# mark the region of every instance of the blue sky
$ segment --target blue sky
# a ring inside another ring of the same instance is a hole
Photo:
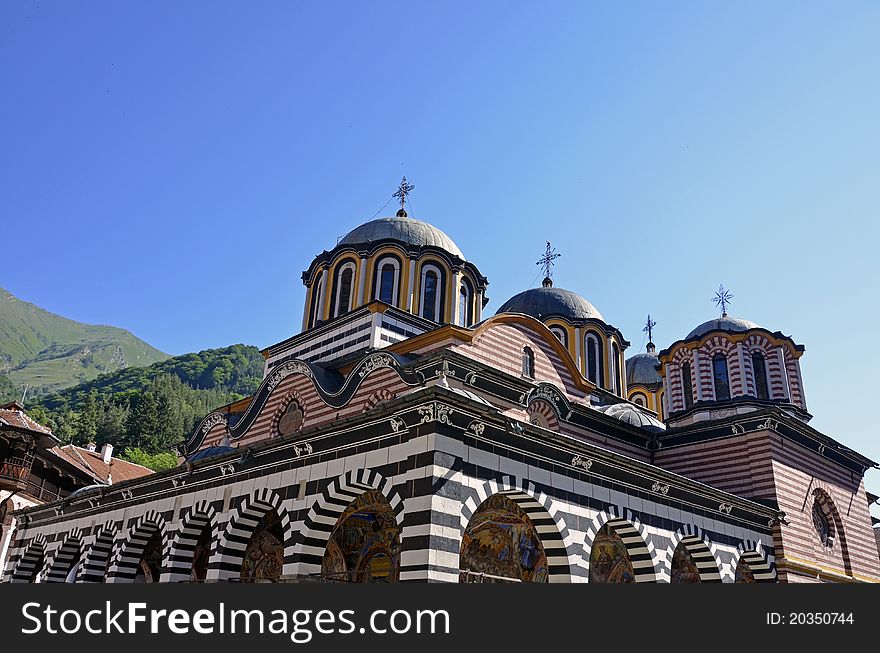
[[[816,427],[879,461],[880,449],[871,405],[880,357],[876,340],[880,311],[870,285],[877,276],[880,71],[880,5],[871,2],[613,3],[231,3],[225,2],[67,3],[41,1],[0,5],[0,126],[0,213],[6,244],[0,284],[22,298],[79,321],[120,325],[172,354],[242,342],[265,346],[299,331],[304,292],[299,276],[314,256],[383,207],[403,173],[416,184],[411,213],[444,229],[490,279],[491,313],[509,296],[540,281],[535,263],[548,238],[560,251],[555,283],[586,295],[641,351],[645,313],[657,318],[656,341],[662,347],[716,313],[709,299],[721,281],[736,295],[731,313],[788,333],[807,347],[803,362],[807,399]],[[880,494],[880,472],[874,471],[868,486]]]

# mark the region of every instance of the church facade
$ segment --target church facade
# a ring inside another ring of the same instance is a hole
[[[254,395],[208,414],[182,447],[181,465],[173,470],[96,489],[15,513],[16,529],[3,579],[10,582],[263,582],[880,582],[880,564],[863,477],[876,463],[811,427],[799,361],[805,348],[786,335],[728,315],[706,322],[659,352],[651,342],[646,351],[626,359],[627,339],[591,303],[577,293],[554,286],[549,271],[541,287],[519,292],[486,317],[488,280],[441,229],[406,215],[404,182],[398,214],[362,224],[314,259],[302,275],[306,297],[301,333],[265,349],[265,377]]]

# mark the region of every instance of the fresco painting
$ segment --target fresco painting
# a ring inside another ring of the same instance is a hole
[[[590,582],[597,583],[635,583],[635,574],[632,564],[625,546],[619,535],[606,524],[597,534],[592,545],[590,560]]]

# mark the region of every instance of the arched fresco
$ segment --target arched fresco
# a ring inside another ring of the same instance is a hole
[[[597,532],[592,545],[590,559],[589,582],[596,583],[635,583],[635,572],[625,544],[616,532],[607,524]]]
[[[203,528],[196,543],[193,553],[193,559],[190,577],[190,582],[204,582],[207,575],[208,562],[211,555],[211,543],[212,528],[210,524],[206,524]]]
[[[490,582],[494,580],[501,582],[505,579],[524,582],[548,582],[549,574],[547,556],[534,524],[517,503],[503,494],[495,494],[484,501],[474,513],[469,522],[462,539],[460,554],[460,566],[463,583],[477,578]],[[481,577],[476,574],[489,576]]]
[[[157,529],[155,529],[146,544],[136,568],[136,572],[134,578],[134,583],[151,583],[159,581],[162,567],[162,533]]]
[[[676,548],[673,555],[670,567],[670,583],[697,583],[702,582],[700,573],[695,560],[684,542],[680,542]]]
[[[245,551],[241,567],[240,578],[241,582],[253,582],[257,583],[278,581],[282,573],[284,560],[284,530],[278,514],[273,508],[264,514],[254,529]]]
[[[400,563],[400,528],[397,523],[394,510],[380,490],[370,489],[353,500],[339,518],[328,540],[322,563],[322,575],[325,579],[342,582],[389,583],[398,581]]]
[[[741,556],[735,569],[734,576],[734,583],[757,583],[752,570],[745,558]]]

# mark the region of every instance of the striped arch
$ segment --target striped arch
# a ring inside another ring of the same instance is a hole
[[[78,573],[77,582],[88,583],[101,583],[105,581],[109,568],[110,560],[115,552],[114,547],[118,528],[113,520],[108,520],[95,533],[94,540],[83,557],[83,562]]]
[[[72,568],[82,560],[83,546],[83,537],[80,528],[74,528],[65,538],[52,557],[47,567],[48,571],[45,578],[45,582],[50,583],[64,583]]]
[[[321,573],[323,559],[328,541],[339,518],[349,505],[359,496],[368,490],[379,490],[388,501],[395,514],[396,523],[402,528],[404,513],[403,499],[393,487],[391,481],[369,468],[349,471],[333,480],[317,498],[306,516],[302,529],[302,535],[293,548],[293,572],[298,575],[313,575]]]
[[[275,510],[279,517],[282,531],[284,535],[285,559],[285,567],[292,540],[292,528],[290,518],[279,497],[270,488],[263,488],[254,491],[243,499],[234,511],[221,535],[209,560],[207,576],[206,580],[210,581],[239,579],[246,549],[260,520],[270,511]]]
[[[744,560],[749,566],[756,581],[760,583],[769,583],[776,582],[776,571],[772,561],[766,554],[761,541],[755,542],[751,540],[745,540],[737,546],[737,551],[728,571],[730,583],[734,580],[735,570],[740,560]]]
[[[833,523],[834,531],[832,537],[836,542],[835,546],[839,549],[845,573],[852,576],[852,567],[844,524],[840,514],[827,486],[820,481],[814,481],[815,486],[812,492],[813,501],[807,505],[807,518],[811,520],[814,503],[819,505],[826,517]]]
[[[715,545],[699,527],[686,523],[673,534],[665,556],[664,564],[661,568],[658,580],[670,583],[672,571],[672,563],[675,551],[680,544],[684,546],[692,557],[699,573],[701,582],[707,582],[718,583],[722,582],[720,560],[718,559]]]
[[[555,408],[551,403],[542,399],[538,399],[531,402],[528,407],[529,422],[557,432],[560,428],[559,423],[559,417]]]
[[[10,582],[15,583],[30,583],[34,573],[42,571],[45,566],[47,545],[47,542],[43,534],[37,534],[30,542],[24,552],[16,566],[11,578]]]
[[[655,549],[646,528],[630,510],[624,507],[612,505],[595,516],[585,537],[584,546],[584,559],[588,569],[590,561],[593,544],[597,534],[606,525],[620,537],[627,551],[635,576],[635,583],[657,582],[657,571],[663,567],[659,554]]]
[[[281,401],[278,407],[273,414],[270,427],[270,434],[272,438],[280,435],[279,430],[280,421],[289,406],[293,403],[297,403],[302,412],[304,425],[308,416],[306,412],[306,401],[296,389],[290,388]]]
[[[211,530],[210,541],[212,545],[211,554],[219,539],[220,527],[217,519],[216,512],[210,503],[202,501],[193,506],[182,520],[180,525],[170,544],[167,562],[161,578],[161,582],[188,582],[191,578],[194,554],[199,539],[205,527],[209,526]]]
[[[517,504],[529,518],[538,533],[547,558],[548,566],[548,582],[555,583],[586,582],[585,572],[578,568],[583,566],[579,556],[568,552],[574,550],[572,537],[563,519],[559,516],[551,498],[542,492],[538,493],[532,483],[520,480],[512,476],[504,476],[499,480],[489,480],[475,488],[476,497],[470,497],[463,502],[460,520],[462,535],[466,529],[473,515],[486,500],[496,494],[503,494]]]
[[[158,531],[162,541],[162,548],[163,568],[167,559],[167,531],[164,518],[156,510],[152,510],[137,519],[135,523],[129,530],[128,536],[119,547],[118,552],[111,563],[107,576],[107,582],[113,583],[128,582],[133,582],[142,556],[151,537]]]
[[[365,412],[370,410],[379,404],[394,399],[395,397],[394,393],[390,390],[386,388],[381,388],[370,395],[365,401],[363,405],[363,411]]]

